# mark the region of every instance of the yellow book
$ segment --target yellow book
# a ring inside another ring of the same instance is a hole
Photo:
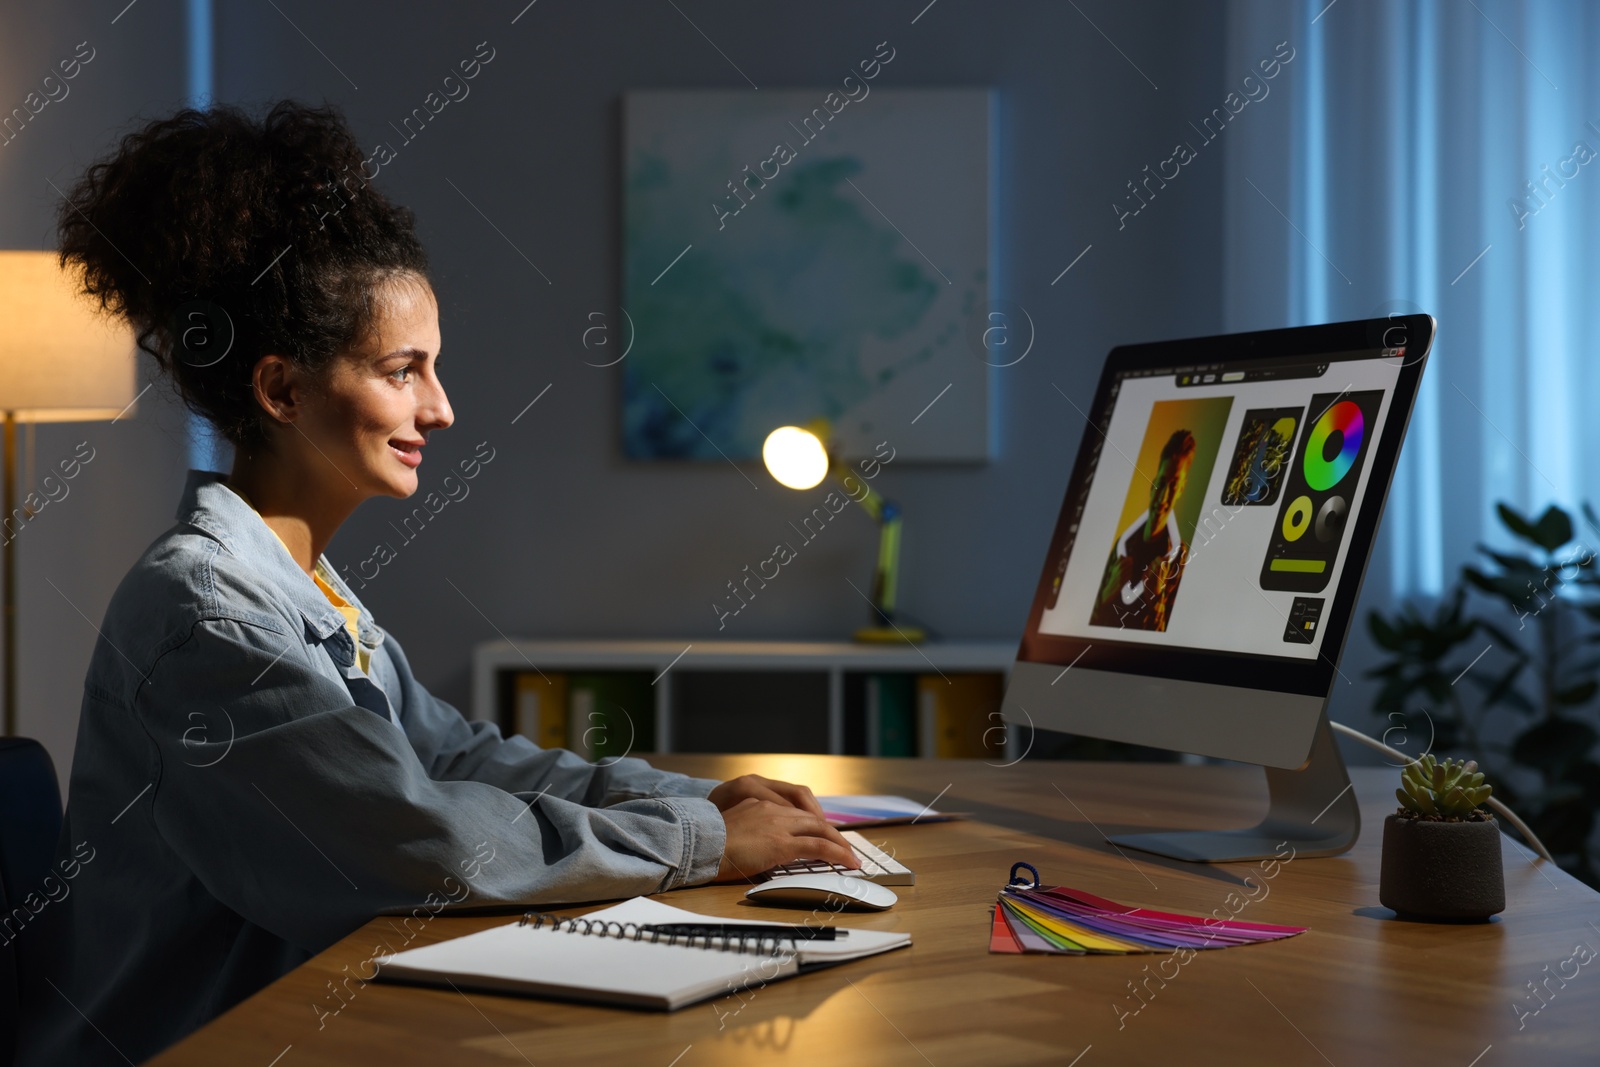
[[[921,754],[926,757],[947,758],[976,758],[1003,755],[1003,747],[985,747],[985,735],[999,720],[990,716],[1000,710],[1003,697],[1003,675],[990,673],[922,674],[916,680],[921,723]],[[991,741],[1004,736],[999,731],[988,735]]]
[[[515,681],[515,730],[542,748],[564,748],[568,746],[567,679],[563,673],[518,672]]]

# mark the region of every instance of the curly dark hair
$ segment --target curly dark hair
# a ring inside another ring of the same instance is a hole
[[[1188,429],[1181,429],[1174,432],[1165,444],[1158,458],[1158,462],[1169,460],[1185,460],[1193,457],[1198,446],[1193,435]]]
[[[284,100],[258,121],[239,108],[184,109],[125,136],[115,153],[89,167],[59,207],[60,264],[81,269],[83,291],[132,324],[141,347],[172,377],[184,401],[237,446],[250,451],[265,444],[265,414],[253,398],[252,371],[260,356],[278,353],[317,377],[337,355],[370,335],[376,313],[376,292],[382,283],[407,276],[427,280],[427,262],[409,210],[392,204],[372,187],[358,145],[338,110]]]

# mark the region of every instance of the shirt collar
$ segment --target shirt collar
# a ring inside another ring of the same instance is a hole
[[[231,554],[256,569],[263,578],[285,594],[303,616],[309,633],[320,641],[345,631],[345,618],[299,566],[284,545],[253,507],[227,485],[226,475],[210,471],[190,470],[176,518],[212,536]],[[381,642],[382,634],[371,615],[323,555],[319,559],[325,577],[348,603],[359,609],[358,633],[363,644],[373,649]]]

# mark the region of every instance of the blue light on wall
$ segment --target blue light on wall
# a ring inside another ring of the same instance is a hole
[[[1352,93],[1350,60],[1344,44],[1352,26],[1328,25],[1326,0],[1308,0],[1299,7],[1296,73],[1300,78],[1290,130],[1291,213],[1300,227],[1288,233],[1289,321],[1300,324],[1418,312],[1441,314],[1440,256],[1441,224],[1446,209],[1441,194],[1439,16],[1431,6],[1412,4],[1365,10],[1362,31],[1383,41],[1360,68],[1376,90],[1359,101]],[[1391,591],[1402,594],[1439,594],[1444,582],[1444,534],[1439,366],[1449,354],[1449,334],[1434,349],[1416,400],[1406,441],[1382,524],[1389,551]],[[1381,148],[1381,203],[1367,201],[1372,162],[1352,148],[1370,149],[1375,131]],[[1350,219],[1363,233],[1333,227],[1333,218]],[[1392,298],[1371,307],[1374,284]]]
[[[212,0],[188,0],[187,9],[187,95],[189,107],[207,108],[214,98],[214,43]]]
[[[1392,13],[1390,62],[1400,84],[1389,96],[1389,156],[1397,162],[1394,194],[1388,201],[1390,228],[1386,243],[1388,277],[1394,292],[1412,294],[1403,308],[1389,309],[1385,313],[1421,311],[1440,316],[1440,221],[1444,210],[1440,196],[1440,114],[1438,54],[1440,33],[1436,16],[1413,4]],[[1420,383],[1386,521],[1393,590],[1435,596],[1443,590],[1443,499],[1439,385],[1448,362],[1451,338],[1437,339],[1430,357],[1431,368]]]
[[[187,106],[203,109],[209,107],[214,99],[214,26],[212,0],[188,0],[186,12],[187,44]],[[187,431],[188,466],[193,469],[220,469],[226,462],[223,445],[209,422],[193,412],[188,414]]]
[[[1302,233],[1290,226],[1284,238],[1289,244],[1290,286],[1289,320],[1297,325],[1329,322],[1329,272],[1325,251],[1328,247],[1328,179],[1325,53],[1322,36],[1314,27],[1298,48],[1304,81],[1302,91],[1296,94],[1297,121],[1292,124],[1290,176],[1291,186],[1291,216],[1301,219]]]

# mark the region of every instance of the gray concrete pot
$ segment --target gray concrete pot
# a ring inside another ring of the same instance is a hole
[[[1456,921],[1483,921],[1504,910],[1505,900],[1499,824],[1491,816],[1479,821],[1454,822],[1408,818],[1393,813],[1385,819],[1379,894],[1381,904],[1404,918]]]

